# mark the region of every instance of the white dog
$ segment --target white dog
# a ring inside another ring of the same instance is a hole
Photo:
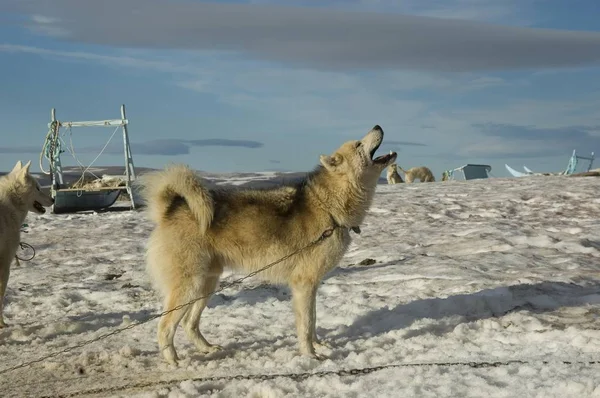
[[[387,169],[387,180],[388,184],[393,184],[402,183],[404,182],[398,172],[398,168],[397,164],[393,163],[393,164],[389,165]]]
[[[225,267],[233,267],[245,273],[257,271],[264,265],[282,258],[286,260],[258,275],[271,283],[290,285],[292,293],[292,305],[295,313],[300,354],[316,358],[323,357],[314,351],[322,346],[316,335],[316,294],[322,278],[337,265],[350,244],[350,230],[357,231],[371,204],[381,172],[396,159],[397,153],[374,157],[385,135],[378,124],[361,140],[348,141],[332,154],[320,156],[320,166],[297,185],[258,190],[211,189],[189,168],[181,165],[146,174],[142,177],[149,213],[156,225],[148,243],[147,268],[154,285],[163,296],[165,310],[182,307],[163,316],[158,324],[158,340],[161,353],[168,362],[177,364],[178,356],[173,344],[176,329],[181,320],[189,340],[202,352],[215,352],[221,347],[208,343],[199,329],[201,315]],[[324,230],[334,230],[329,238],[316,245],[311,244]],[[194,297],[204,297],[189,306],[184,305]],[[295,256],[288,256],[303,247],[305,251]]]
[[[3,304],[10,271],[10,265],[15,256],[20,240],[20,230],[29,210],[42,215],[46,211],[44,206],[52,206],[53,200],[49,195],[42,192],[38,183],[29,173],[30,161],[24,167],[19,160],[8,175],[0,177],[0,328],[7,326],[3,319]]]

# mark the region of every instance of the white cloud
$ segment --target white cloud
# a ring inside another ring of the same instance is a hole
[[[164,72],[172,72],[176,71],[183,72],[190,71],[187,67],[178,65],[174,63],[169,62],[144,59],[122,55],[106,55],[87,52],[73,51],[64,51],[28,46],[8,44],[0,44],[0,52],[17,53],[26,53],[72,61],[84,61],[104,64],[104,65],[151,69]]]
[[[431,73],[388,71],[367,74],[291,68],[281,68],[248,61],[231,62],[218,56],[209,57],[192,53],[170,53],[133,51],[134,56],[117,54],[100,54],[76,51],[60,51],[28,46],[0,44],[0,52],[25,53],[69,61],[98,63],[110,66],[145,69],[164,73],[180,87],[212,95],[222,104],[264,115],[270,119],[293,124],[293,128],[312,127],[345,129],[357,125],[386,124],[392,126],[407,126],[412,130],[428,122],[420,120],[427,111],[426,103],[422,100],[398,99],[398,94],[419,90],[456,92],[483,89],[505,83],[502,79],[471,74],[456,74],[450,75]],[[424,134],[436,134],[434,130]]]
[[[589,131],[597,130],[597,126],[566,126],[558,128],[542,128],[531,126],[524,126],[505,124],[489,124],[472,126],[482,132],[477,140],[469,143],[460,148],[459,154],[466,156],[482,156],[500,158],[513,157],[543,157],[569,154],[574,149],[581,153],[587,153],[600,149],[600,136],[594,134]]]
[[[496,22],[510,23],[512,25],[527,25],[531,23],[529,17],[533,1],[529,0],[291,0],[285,3],[289,5],[312,7],[329,7],[349,10],[377,12],[393,12],[405,14],[440,18]],[[282,4],[277,0],[249,0],[253,4]]]
[[[493,107],[478,107],[474,109],[454,109],[451,115],[475,123],[494,123],[501,124],[509,122],[512,124],[525,126],[534,125],[541,128],[554,128],[568,126],[578,126],[585,125],[589,126],[600,125],[600,115],[597,111],[600,107],[600,97],[582,94],[581,101],[548,100],[510,99],[509,103],[503,106]]]
[[[34,14],[31,16],[31,20],[36,23],[41,24],[56,24],[61,23],[59,19],[46,16],[42,15]]]
[[[60,38],[68,37],[69,31],[65,27],[61,26],[61,21],[57,18],[50,17],[45,15],[33,14],[30,18],[30,22],[25,25],[38,34]]]
[[[471,73],[457,74],[391,71],[376,73],[358,73],[291,68],[280,68],[262,63],[241,60],[231,62],[219,56],[209,57],[192,52],[169,52],[125,51],[107,54],[73,51],[58,51],[34,47],[4,44],[0,48],[0,52],[26,53],[68,61],[99,63],[111,66],[145,69],[163,73],[182,87],[214,96],[217,101],[232,108],[240,109],[280,127],[282,135],[307,131],[327,134],[330,141],[333,136],[355,137],[357,126],[370,126],[377,123],[384,127],[388,140],[413,141],[428,144],[426,148],[412,148],[402,153],[403,160],[409,162],[425,151],[431,155],[436,152],[441,156],[489,157],[510,155],[514,157],[537,154],[568,152],[567,143],[522,141],[514,138],[487,136],[475,124],[482,123],[513,124],[517,126],[535,126],[540,129],[574,126],[600,126],[599,99],[591,95],[576,101],[513,99],[504,106],[469,107],[456,103],[446,102],[445,110],[435,110],[436,97],[445,93],[450,98],[463,93],[515,84],[498,77]],[[430,94],[417,100],[412,94],[415,89]],[[597,135],[597,131],[590,130],[590,134]]]

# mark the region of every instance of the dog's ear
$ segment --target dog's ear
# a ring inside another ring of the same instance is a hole
[[[27,175],[29,174],[29,170],[31,165],[31,160],[30,160],[22,167],[21,172],[23,175]]]
[[[332,156],[324,155],[320,155],[320,163],[328,170],[333,171],[341,164],[342,160],[341,156],[340,156],[336,154]]]
[[[10,173],[11,174],[15,173],[22,169],[22,164],[20,160],[19,159]]]
[[[18,174],[18,178],[22,180],[24,182],[29,174],[29,170],[31,165],[31,161],[29,161],[26,165],[21,167],[21,169],[17,172]]]

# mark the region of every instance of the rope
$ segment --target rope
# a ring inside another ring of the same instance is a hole
[[[60,123],[57,121],[53,121],[45,138],[45,140],[40,153],[39,162],[40,169],[45,175],[50,175],[53,167],[54,159],[59,157],[61,152],[62,152],[58,134],[60,127]],[[44,157],[48,160],[49,164],[49,168],[47,172],[43,166],[43,159]]]
[[[17,265],[20,265],[19,260],[24,261],[30,261],[35,257],[36,253],[35,248],[31,245],[29,244],[24,242],[20,242],[19,245],[21,249],[23,251],[27,249],[27,248],[31,249],[32,253],[31,257],[27,258],[22,258],[17,255],[15,255],[15,257],[17,261]],[[21,230],[21,232],[26,233],[28,233],[28,231],[24,229],[27,228],[29,224],[23,224]]]
[[[27,243],[21,242],[19,243],[21,250],[25,251],[27,248],[31,249],[32,253],[30,257],[28,258],[22,258],[17,255],[14,256],[19,260],[24,261],[30,261],[35,257],[36,253],[35,248],[31,245]]]
[[[44,174],[49,175],[52,173],[55,159],[59,158],[61,152],[65,152],[61,149],[63,144],[75,160],[79,166],[82,172],[81,176],[74,184],[84,183],[85,178],[85,174],[89,173],[98,179],[99,177],[89,170],[98,159],[104,152],[108,146],[121,125],[117,126],[101,150],[91,163],[87,167],[82,163],[76,155],[72,139],[72,127],[70,123],[67,124],[69,135],[69,146],[64,140],[59,133],[61,123],[58,121],[53,121],[45,138],[45,140],[40,153],[39,162],[40,169]],[[49,169],[45,170],[43,166],[43,160],[45,157],[48,161],[49,165]]]
[[[79,165],[82,172],[81,176],[73,185],[81,183],[82,185],[84,181],[86,172],[92,174],[96,179],[100,179],[97,175],[90,171],[89,170],[98,159],[104,152],[118,130],[122,126],[117,126],[101,150],[91,163],[86,167],[79,159],[76,155],[72,140],[72,129],[69,125],[70,142],[70,146],[66,146],[68,151]]]
[[[151,316],[144,321],[136,322],[101,335],[95,338],[89,339],[61,350],[49,354],[30,361],[23,362],[17,365],[0,370],[0,375],[2,375],[18,369],[28,367],[34,364],[42,362],[46,360],[75,350],[112,336],[137,327],[176,311],[189,306],[200,300],[208,298],[214,294],[222,291],[228,288],[239,284],[245,280],[265,271],[282,262],[320,243],[334,234],[334,230],[341,227],[336,225],[325,230],[319,237],[308,244],[267,265],[240,278],[228,283],[223,284],[221,287],[210,294],[199,297],[174,307],[173,308]]]

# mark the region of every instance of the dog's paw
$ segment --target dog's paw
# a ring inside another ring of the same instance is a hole
[[[223,351],[224,349],[222,346],[218,345],[209,345],[198,349],[200,350],[200,351],[207,354]]]
[[[174,366],[178,366],[178,362],[179,360],[178,356],[176,352],[172,347],[173,346],[167,346],[161,350],[164,358],[169,364]]]
[[[328,357],[324,355],[316,353],[317,352],[311,351],[305,351],[300,353],[302,354],[300,355],[310,358],[315,359],[321,361],[327,359],[328,359]]]
[[[313,346],[315,350],[330,350],[333,348],[329,344],[323,341],[320,341],[316,340],[313,342]]]
[[[315,353],[313,353],[310,357],[319,361],[323,361],[329,359],[329,357],[323,354]]]

